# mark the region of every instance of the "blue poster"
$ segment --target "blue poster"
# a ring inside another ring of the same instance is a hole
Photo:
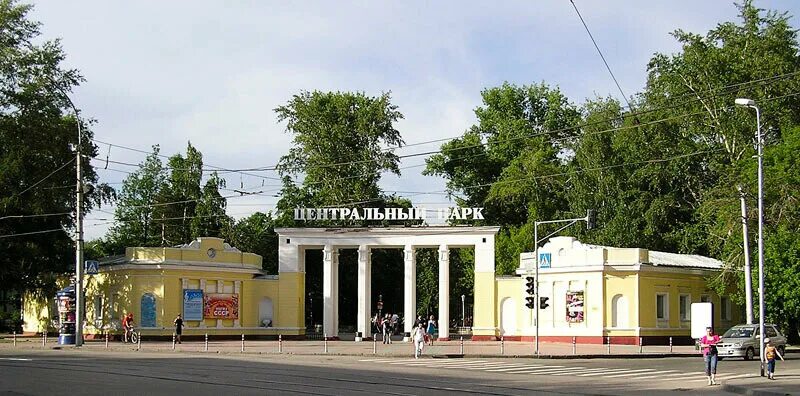
[[[551,253],[540,253],[539,256],[539,260],[540,268],[551,268]]]
[[[200,289],[184,289],[183,302],[183,319],[189,321],[198,321],[203,320],[203,291]]]
[[[140,326],[143,328],[152,327],[156,327],[156,299],[153,294],[147,293],[142,296],[141,301],[141,322]]]

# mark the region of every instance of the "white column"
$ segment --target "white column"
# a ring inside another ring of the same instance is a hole
[[[415,250],[412,245],[406,245],[404,249],[404,332],[411,333],[416,317],[416,269]],[[410,341],[404,337],[404,341]]]
[[[440,245],[439,250],[439,315],[437,319],[438,329],[439,334],[438,336],[440,340],[444,339],[445,340],[449,339],[449,250],[447,245]]]
[[[335,287],[335,276],[333,256],[333,249],[332,245],[325,245],[323,251],[323,332],[329,337],[333,337],[335,330],[335,303],[334,299]]]
[[[338,337],[339,323],[339,253],[339,249],[334,248],[332,253],[333,283],[333,321],[334,323],[332,337]]]
[[[357,331],[362,333],[363,337],[371,337],[371,256],[369,247],[366,245],[360,245],[358,251],[358,285],[357,283],[358,292]]]

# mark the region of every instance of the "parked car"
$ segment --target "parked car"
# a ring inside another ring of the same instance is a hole
[[[722,359],[728,357],[741,357],[745,360],[752,360],[759,351],[759,343],[761,339],[758,324],[740,324],[732,327],[723,334],[717,348],[719,358]],[[767,336],[780,352],[783,355],[785,351],[786,339],[778,330],[777,327],[771,324],[765,324],[765,331]]]

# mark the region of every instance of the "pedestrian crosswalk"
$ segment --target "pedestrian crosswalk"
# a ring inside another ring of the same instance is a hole
[[[542,362],[521,362],[497,360],[487,360],[455,359],[449,360],[382,358],[360,359],[361,363],[376,363],[384,365],[452,370],[477,370],[486,372],[502,374],[568,376],[591,379],[641,380],[675,380],[679,379],[683,382],[700,384],[708,380],[702,371],[687,371],[671,369],[647,368],[639,366],[623,367],[591,367],[578,364],[572,365],[568,362],[564,361]],[[721,373],[716,378],[720,381],[753,376],[753,374]]]

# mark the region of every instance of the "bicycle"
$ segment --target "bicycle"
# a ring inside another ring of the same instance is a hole
[[[133,327],[131,327],[128,336],[129,341],[133,344],[137,344],[139,341],[140,337],[140,333]]]

